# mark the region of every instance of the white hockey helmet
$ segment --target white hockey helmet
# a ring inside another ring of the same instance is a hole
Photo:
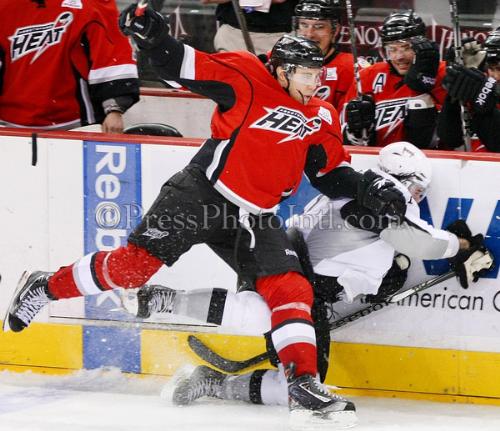
[[[425,197],[427,190],[430,185],[432,177],[432,169],[430,161],[422,151],[412,144],[408,142],[395,142],[381,149],[378,160],[378,165],[379,169],[393,176],[406,186],[418,203]]]

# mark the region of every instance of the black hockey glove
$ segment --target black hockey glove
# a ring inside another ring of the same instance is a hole
[[[469,288],[469,283],[478,281],[479,277],[485,275],[493,266],[493,258],[491,253],[485,246],[471,246],[470,248],[461,250],[453,257],[448,259],[452,270],[455,271],[461,285],[465,289]],[[482,235],[480,233],[472,238],[476,244],[483,243],[484,239]]]
[[[387,300],[388,298],[401,289],[406,281],[410,264],[410,260],[406,255],[398,254],[394,259],[393,264],[383,279],[378,291],[376,295],[366,295],[365,300],[370,303],[381,303]]]
[[[423,37],[419,37],[412,39],[412,47],[415,53],[414,61],[404,78],[404,83],[411,89],[420,93],[428,93],[434,88],[436,81],[436,76],[438,71],[440,58],[439,49],[436,43]]]
[[[370,170],[366,170],[363,174],[358,184],[357,202],[369,209],[377,216],[388,216],[400,223],[404,218],[406,210],[406,201],[404,196],[400,190],[398,190],[394,183],[390,181]]]
[[[348,140],[355,145],[367,145],[369,138],[369,134],[375,129],[375,115],[376,113],[375,104],[372,97],[368,95],[361,95],[360,99],[356,98],[348,102],[345,108],[345,115],[347,126]],[[365,140],[365,143],[361,143],[361,140]]]
[[[458,219],[446,227],[446,230],[454,234],[459,238],[468,240],[470,243],[472,240],[473,236],[471,231],[467,224],[464,220],[460,219]]]
[[[473,110],[478,113],[483,113],[491,112],[495,107],[497,102],[496,87],[496,80],[492,78],[487,78],[480,70],[473,68],[469,69],[457,64],[453,64],[447,67],[446,74],[442,84],[452,98],[463,103],[472,103]]]
[[[143,15],[139,16],[135,15],[137,4],[132,4],[122,11],[119,17],[119,25],[122,32],[126,35],[132,36],[137,45],[143,49],[151,49],[160,43],[163,39],[169,35],[170,28],[167,18],[155,11],[152,7],[148,5]]]
[[[462,249],[453,257],[448,259],[451,267],[456,273],[460,283],[463,288],[468,288],[470,282],[477,282],[478,278],[486,273],[493,265],[491,254],[484,245],[484,237],[481,233],[473,236],[470,229],[464,220],[458,219],[445,229],[454,234],[459,238],[469,241],[470,247],[466,249]]]

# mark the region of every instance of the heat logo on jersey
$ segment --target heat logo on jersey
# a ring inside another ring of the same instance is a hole
[[[73,14],[70,12],[63,12],[58,16],[54,22],[43,24],[39,24],[26,27],[18,28],[13,36],[8,37],[11,43],[11,58],[13,62],[28,54],[36,52],[31,61],[31,64],[44,53],[48,48],[61,42],[63,34],[67,29],[69,25],[73,20]]]
[[[285,107],[280,106],[272,109],[264,107],[267,112],[267,114],[259,119],[249,127],[268,130],[289,135],[277,143],[282,143],[293,140],[297,138],[302,140],[307,136],[319,130],[321,126],[321,120],[319,117],[307,118],[301,112]]]
[[[404,119],[406,114],[407,104],[407,98],[402,98],[400,99],[394,99],[381,102],[376,104],[376,130],[388,128],[384,136],[386,137],[399,126]]]

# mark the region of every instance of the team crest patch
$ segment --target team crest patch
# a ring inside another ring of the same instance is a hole
[[[263,107],[268,113],[253,123],[249,128],[255,128],[268,130],[288,135],[287,137],[277,143],[282,143],[296,139],[302,140],[307,136],[312,134],[320,129],[321,125],[321,120],[319,117],[307,118],[301,112],[285,107],[280,106],[275,108],[271,108]]]
[[[61,5],[61,7],[64,7],[76,9],[81,9],[83,8],[82,1],[80,0],[64,0]]]
[[[331,125],[332,123],[332,118],[331,114],[329,110],[321,106],[318,112],[318,116],[329,124]]]
[[[337,67],[334,67],[330,68],[326,68],[326,75],[325,80],[337,80],[338,78],[337,71]]]
[[[31,61],[32,64],[37,59],[49,48],[61,42],[63,35],[73,20],[73,14],[70,12],[63,12],[58,16],[54,22],[43,24],[38,24],[20,28],[17,29],[14,35],[8,38],[11,44],[11,58],[13,62],[31,53],[35,53]]]

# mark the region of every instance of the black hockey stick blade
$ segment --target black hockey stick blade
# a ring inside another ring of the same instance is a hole
[[[194,335],[189,335],[187,340],[189,345],[193,352],[203,360],[218,369],[227,373],[235,373],[250,367],[261,363],[268,359],[268,354],[265,352],[245,360],[239,361],[227,359],[222,357],[215,352]]]

